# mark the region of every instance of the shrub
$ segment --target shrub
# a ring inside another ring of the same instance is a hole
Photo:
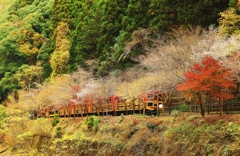
[[[178,107],[180,111],[181,112],[186,112],[190,109],[189,108],[186,104],[187,103],[183,103]]]
[[[124,119],[124,115],[125,114],[121,113],[121,120],[120,118],[119,123],[121,123]]]
[[[150,122],[147,122],[146,127],[149,129],[153,132],[156,126],[156,125]]]
[[[177,117],[179,115],[179,111],[175,109],[173,110],[172,110],[171,114],[172,116]]]
[[[62,136],[62,126],[61,128],[60,126],[56,128],[56,138],[61,138]]]
[[[55,126],[59,123],[59,117],[55,114],[53,119],[51,123],[53,128]]]
[[[88,117],[87,115],[86,122],[88,130],[92,130],[93,129],[95,131],[99,130],[98,129],[98,125],[100,121],[100,120],[98,117],[94,116]]]

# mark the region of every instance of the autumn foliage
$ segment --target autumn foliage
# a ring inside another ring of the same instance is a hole
[[[218,61],[214,59],[210,56],[205,56],[203,59],[201,64],[197,63],[192,66],[191,70],[185,73],[184,76],[186,79],[183,83],[177,86],[177,90],[180,91],[184,91],[186,95],[190,98],[191,97],[197,97],[200,104],[201,105],[202,105],[203,99],[202,99],[204,95],[209,95],[220,100],[225,100],[229,99],[234,98],[234,96],[231,92],[231,89],[235,88],[235,83],[233,79],[233,75],[230,71],[230,70],[226,68],[221,66]],[[202,115],[204,115],[204,113],[202,109]]]

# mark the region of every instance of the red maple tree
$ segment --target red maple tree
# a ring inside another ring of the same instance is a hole
[[[230,70],[220,65],[217,60],[214,59],[210,56],[205,56],[203,59],[201,64],[196,63],[192,66],[191,70],[185,73],[184,76],[186,79],[183,83],[178,85],[177,88],[178,91],[184,91],[186,95],[190,97],[195,96],[197,96],[200,105],[201,111],[202,116],[204,116],[204,111],[202,106],[203,100],[203,95],[210,95],[214,97],[219,99],[220,113],[222,115],[222,111],[221,100],[225,100],[229,99],[234,98],[234,95],[229,91],[232,89],[236,87],[235,81],[231,78],[233,78],[233,74],[230,71]]]

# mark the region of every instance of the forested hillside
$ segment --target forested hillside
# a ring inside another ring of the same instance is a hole
[[[96,76],[106,76],[109,72],[128,69],[139,62],[135,57],[146,53],[140,42],[133,39],[132,33],[136,31],[140,33],[135,33],[135,37],[142,38],[149,36],[155,38],[173,29],[185,30],[193,26],[201,26],[206,28],[210,25],[218,26],[219,13],[224,11],[230,6],[237,7],[237,0],[212,0],[208,1],[202,0],[197,1],[185,0],[183,1],[147,0],[47,0],[0,0],[0,10],[1,14],[0,21],[0,75],[1,79],[0,84],[0,91],[1,101],[5,100],[10,93],[17,97],[16,91],[20,89],[28,89],[36,87],[36,83],[42,83],[45,79],[54,77],[62,74],[71,73],[81,67],[91,71]],[[130,45],[126,48],[127,42],[134,41]]]
[[[0,0],[0,151],[0,155],[130,155],[239,155],[239,115],[228,115],[232,113],[240,113],[240,91],[240,0],[102,0]],[[108,115],[122,115],[112,117]]]

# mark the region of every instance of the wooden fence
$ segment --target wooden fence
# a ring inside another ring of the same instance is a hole
[[[240,101],[238,100],[231,100],[224,102],[222,105],[223,110],[223,114],[240,114]],[[216,103],[211,103],[209,104],[203,104],[203,108],[205,112],[205,114],[211,115],[214,114],[219,114],[220,112],[220,106]],[[188,111],[186,112],[193,113],[200,113],[200,105],[193,105],[189,104],[191,105],[187,105],[188,107]],[[166,114],[170,115],[173,110],[179,110],[180,112],[179,105],[175,105],[173,106],[165,106],[164,109],[165,114],[168,115]]]

